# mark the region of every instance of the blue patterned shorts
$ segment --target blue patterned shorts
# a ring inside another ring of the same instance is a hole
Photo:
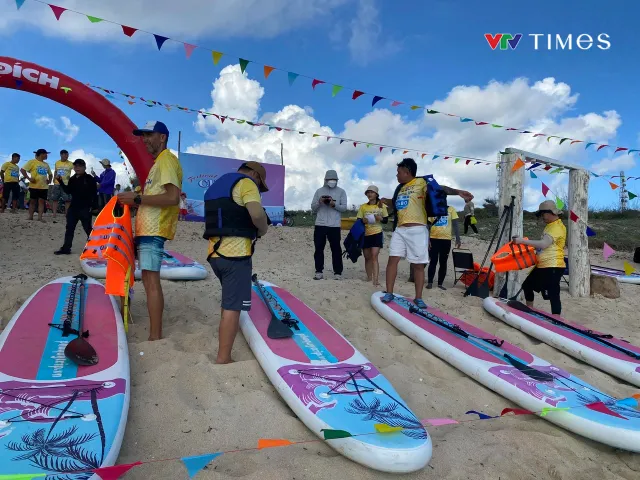
[[[161,267],[164,251],[165,238],[158,236],[140,236],[135,238],[138,254],[137,252],[140,270],[159,272]]]

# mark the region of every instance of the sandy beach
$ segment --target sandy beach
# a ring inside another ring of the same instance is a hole
[[[136,284],[132,310],[134,322],[129,333],[132,385],[129,419],[118,463],[152,460],[255,447],[259,438],[281,438],[297,441],[317,439],[278,396],[240,333],[233,350],[234,365],[214,365],[219,317],[220,285],[207,264],[210,276],[196,283],[162,281],[165,295],[164,340],[148,343],[148,319],[142,282]],[[286,288],[325,318],[379,368],[420,418],[450,417],[459,420],[471,419],[466,410],[478,410],[497,416],[503,408],[516,406],[423,349],[383,320],[369,305],[373,286],[365,281],[363,260],[345,263],[344,280],[313,281],[313,247],[311,228],[273,228],[257,245],[253,269],[260,277]],[[409,479],[636,479],[640,477],[640,456],[605,446],[570,433],[537,417],[521,416],[428,428],[434,443],[433,459],[423,471],[403,476]],[[56,257],[52,253],[62,245],[65,222],[60,216],[55,224],[47,214],[47,223],[29,222],[25,212],[1,215],[0,328],[4,328],[17,309],[38,288],[54,278],[81,273],[78,257],[85,241],[78,227],[72,255]],[[283,448],[224,454],[198,475],[197,479],[324,480],[328,478],[389,479],[391,475],[370,470],[343,457],[320,441]],[[451,262],[445,290],[425,290],[426,302],[498,336],[565,369],[610,394],[623,398],[639,390],[568,356],[496,320],[483,310],[480,298],[463,298],[463,286],[450,287],[453,281]],[[593,328],[619,336],[640,345],[640,286],[621,284],[621,298],[612,300],[601,297],[571,298],[563,286],[563,316]],[[176,239],[165,246],[205,264],[206,250],[202,224],[180,222]],[[180,461],[145,464],[126,474],[125,480],[189,478]],[[605,262],[600,251],[591,251],[591,263],[622,269],[622,260],[631,256],[618,253]],[[463,237],[463,244],[480,262],[487,244],[472,237]],[[410,295],[414,285],[407,283],[408,265],[402,261],[396,291]],[[381,280],[387,257],[387,249],[381,252]],[[327,247],[325,271],[330,271],[330,255]],[[548,310],[548,304],[537,297],[537,305]]]

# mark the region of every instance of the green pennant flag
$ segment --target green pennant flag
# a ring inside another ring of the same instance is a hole
[[[103,19],[96,17],[88,15],[87,16],[88,20],[92,23],[98,23],[103,21]]]
[[[323,429],[322,430],[325,440],[345,438],[352,437],[352,435],[348,432],[343,430]]]
[[[237,122],[238,124],[242,124],[245,123],[245,120],[241,119],[238,119]]]
[[[427,113],[430,114],[434,114],[441,113],[435,110],[427,109]]]
[[[250,61],[241,58],[240,57],[239,62],[241,68],[241,72],[244,73],[247,66],[249,62]]]
[[[558,411],[567,411],[571,408],[567,407],[543,407],[540,416],[546,416],[549,412]]]
[[[455,159],[454,163],[458,163],[460,160],[460,158],[455,158]]]
[[[561,172],[564,169],[561,167],[559,167],[550,172],[548,173],[552,174]]]
[[[31,480],[35,478],[47,477],[47,473],[35,473],[33,474],[16,474],[0,475],[0,480]]]
[[[372,144],[371,143],[367,143],[366,146],[366,148],[369,148]]]
[[[632,200],[637,197],[637,195],[633,193],[628,191],[627,193],[628,193],[629,200]]]
[[[564,204],[562,200],[558,197],[557,199],[556,197],[556,207],[560,210],[562,210],[564,208]]]
[[[497,128],[503,128],[503,126],[501,125],[495,124],[491,124],[492,127]]]
[[[334,85],[332,89],[332,97],[335,97],[338,92],[343,89],[343,87],[339,85]]]

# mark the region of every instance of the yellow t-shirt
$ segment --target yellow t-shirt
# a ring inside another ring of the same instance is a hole
[[[51,170],[49,165],[42,161],[36,159],[32,159],[25,164],[23,168],[26,172],[28,172],[32,180],[29,185],[29,188],[34,189],[48,189],[48,175],[51,175]]]
[[[55,163],[55,167],[54,184],[59,186],[59,182],[55,178],[60,175],[63,179],[65,184],[68,184],[71,173],[73,169],[73,163],[70,161],[64,161],[60,160]]]
[[[370,214],[377,216],[388,217],[388,213],[386,205],[382,204],[382,207],[365,203],[360,206],[356,217],[362,219]],[[382,232],[382,224],[376,221],[375,223],[371,224],[365,224],[365,236],[368,236],[378,234]]]
[[[398,216],[397,226],[411,223],[425,225],[427,224],[427,216],[425,204],[427,184],[424,178],[415,178],[402,186],[398,194],[395,205],[396,213]]]
[[[223,237],[220,245],[217,251],[225,257],[243,257],[251,255],[251,250],[252,240],[248,238],[238,237]],[[244,178],[235,185],[232,191],[232,197],[234,202],[243,207],[248,203],[253,202],[261,203],[261,197],[256,183],[250,179]],[[212,255],[212,257],[217,257],[220,255],[213,253],[214,246],[221,237],[213,237],[209,239],[208,251],[208,255]]]
[[[0,168],[1,171],[4,171],[4,177],[3,179],[4,183],[15,183],[19,181],[19,169],[18,165],[11,162],[5,162]]]
[[[564,268],[566,265],[564,259],[564,249],[566,241],[566,228],[560,219],[559,219],[549,224],[547,224],[543,232],[543,235],[548,235],[553,239],[553,243],[548,247],[537,254],[538,263],[537,268]]]
[[[159,236],[170,240],[174,238],[177,226],[179,210],[179,205],[164,207],[152,206],[143,204],[139,208],[136,217],[136,236]],[[175,185],[178,189],[182,190],[182,180],[183,174],[181,166],[176,156],[170,150],[166,149],[159,154],[150,170],[143,189],[143,195],[159,195],[166,192],[164,185],[169,184]]]
[[[452,206],[448,206],[448,215],[440,217],[436,223],[436,217],[430,217],[429,220],[431,222],[435,222],[431,227],[429,235],[431,239],[437,239],[452,240],[452,221],[459,218],[457,212]]]

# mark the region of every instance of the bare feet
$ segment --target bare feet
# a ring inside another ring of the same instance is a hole
[[[217,358],[215,363],[218,364],[227,364],[234,363],[234,361],[232,358],[224,359]]]

